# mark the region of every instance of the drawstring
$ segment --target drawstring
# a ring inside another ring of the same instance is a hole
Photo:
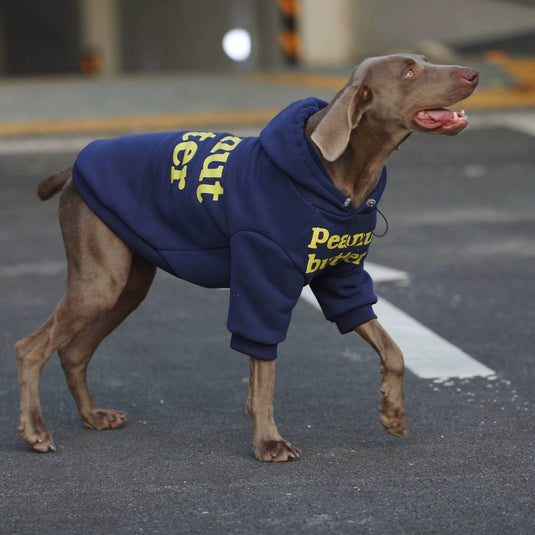
[[[379,234],[376,233],[375,230],[371,232],[375,237],[380,238],[384,237],[388,232],[389,228],[389,224],[387,219],[385,215],[380,211],[377,205],[377,200],[371,198],[366,201],[366,207],[371,208],[375,208],[377,212],[381,215],[385,223],[385,229],[383,233]],[[356,218],[359,227],[362,231],[362,226],[359,220],[356,209],[353,209],[352,214],[354,218]],[[349,202],[352,199],[348,198]]]
[[[380,214],[383,219],[385,223],[385,229],[383,233],[382,234],[378,234],[374,231],[372,231],[373,235],[376,237],[380,238],[384,237],[387,233],[389,229],[389,225],[387,220],[385,216],[379,209],[377,205],[377,201],[375,199],[371,198],[366,201],[366,206],[369,208],[375,208],[379,214]]]
[[[376,207],[377,212],[381,215],[385,223],[385,229],[383,233],[381,234],[376,234],[374,230],[373,233],[373,235],[378,238],[382,238],[383,237],[388,233],[389,227],[388,221],[385,216],[379,209],[380,208]]]

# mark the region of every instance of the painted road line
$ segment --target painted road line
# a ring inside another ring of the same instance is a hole
[[[528,135],[535,136],[535,112],[511,113],[501,113],[498,112],[489,114],[481,115],[470,118],[470,128],[483,129],[494,127],[508,128]]]
[[[84,137],[46,137],[0,140],[0,155],[12,155],[38,153],[51,153],[78,152],[90,142],[96,138],[86,136]]]
[[[486,377],[495,375],[495,371],[485,366],[451,343],[438,335],[395,306],[380,297],[374,309],[381,323],[402,349],[407,368],[421,378],[428,379],[444,379],[453,377],[466,378],[479,376]]]
[[[511,109],[531,107],[535,106],[535,81],[533,75],[526,75],[526,72],[533,72],[535,64],[534,60],[520,61],[513,66],[512,61],[502,67],[516,80],[516,85],[512,87],[479,87],[476,92],[463,102],[463,107],[467,110]],[[285,73],[253,73],[247,76],[251,81],[262,84],[285,85],[314,88],[324,90],[338,91],[347,81],[347,76],[343,76],[317,73],[287,72]]]
[[[66,273],[67,269],[67,265],[66,261],[50,261],[52,262],[36,263],[21,263],[8,266],[0,266],[0,277],[14,277],[28,275],[48,276],[52,276],[62,272]]]
[[[238,110],[161,114],[149,114],[126,116],[45,119],[21,121],[0,122],[0,137],[10,137],[48,135],[71,135],[101,132],[112,134],[137,131],[161,131],[200,128],[213,128],[233,126],[247,126],[267,123],[279,112],[280,108]]]
[[[494,371],[480,363],[454,345],[438,335],[401,310],[380,297],[379,302],[373,307],[381,323],[399,345],[403,352],[406,366],[411,372],[423,379],[445,379],[454,377],[465,378],[480,376],[484,377],[496,375]],[[372,263],[367,263],[366,268],[374,282],[395,281],[408,282],[409,278],[408,273]],[[320,306],[309,286],[305,286],[301,297],[320,311]]]
[[[256,109],[223,111],[191,112],[164,114],[147,114],[127,116],[105,116],[74,118],[63,118],[0,122],[0,138],[54,135],[70,135],[91,134],[99,132],[114,135],[125,133],[175,130],[201,128],[207,129],[228,128],[243,126],[265,125],[279,112],[281,108],[271,108],[267,109]],[[462,104],[466,110],[509,109],[518,108],[535,107],[535,89],[518,89],[506,91],[480,90]]]
[[[76,153],[98,137],[104,136],[72,136],[68,137],[62,136],[40,136],[38,137],[27,137],[11,139],[0,139],[0,156],[7,155],[14,155],[38,153],[66,153],[71,152]],[[242,126],[236,126],[233,130],[235,135],[242,137],[257,136],[260,130],[258,127],[251,127],[244,125]]]
[[[374,282],[387,282],[396,281],[404,283],[408,283],[410,279],[409,275],[407,272],[384,266],[370,262],[366,262],[366,269],[372,278]]]
[[[77,152],[96,137],[86,135],[65,137],[59,136],[50,136],[28,137],[12,139],[0,139],[0,155],[15,155],[19,154]],[[500,127],[505,128],[529,135],[535,136],[535,112],[511,113],[495,113],[472,116],[470,120],[470,128],[477,129]],[[236,126],[234,133],[240,136],[251,136],[258,135],[259,127],[249,127],[245,124]]]
[[[50,136],[29,137],[10,139],[1,139],[0,133],[0,155],[41,153],[77,152],[95,138],[95,136],[81,135],[67,137],[58,135]],[[499,127],[506,128],[535,137],[535,112],[529,111],[520,113],[514,112],[503,113],[497,112],[486,114],[478,114],[470,117],[470,128],[481,129]],[[247,126],[246,116],[241,116],[242,124],[236,124],[234,134],[241,136],[253,136],[259,134],[259,127]]]

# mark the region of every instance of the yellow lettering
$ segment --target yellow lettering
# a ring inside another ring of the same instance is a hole
[[[353,237],[353,242],[349,245],[352,246],[358,246],[362,245],[362,241],[364,237],[364,234],[362,233],[358,233],[360,234],[355,234]]]
[[[346,234],[342,236],[340,242],[338,246],[338,248],[347,248],[348,246],[348,241],[350,238],[350,236]]]
[[[367,245],[371,243],[373,236],[373,231],[371,232],[366,233],[366,237],[364,243],[364,245]]]
[[[309,254],[308,257],[308,262],[307,266],[306,273],[311,273],[319,269],[319,268],[321,264],[321,260],[315,258],[315,254]]]
[[[242,140],[241,138],[233,136],[225,136],[212,148],[210,152],[213,153],[219,150],[232,151]]]
[[[329,265],[334,266],[340,262],[342,260],[346,260],[351,253],[340,253],[340,254],[336,256],[329,259]]]
[[[192,159],[196,152],[198,147],[196,143],[192,141],[188,141],[177,144],[173,152],[173,163],[176,165],[184,165],[188,163]],[[182,159],[179,159],[179,152],[184,152]]]
[[[175,180],[179,180],[177,185],[179,190],[183,190],[185,188],[186,182],[187,166],[181,169],[176,169],[173,165],[171,168],[171,182],[172,184]]]
[[[186,164],[192,159],[196,152],[198,147],[196,143],[192,141],[187,142],[183,142],[176,145],[173,152],[173,161],[174,165],[171,168],[171,183],[178,180],[178,189],[183,190],[186,184],[187,166]],[[179,169],[174,166],[184,166]]]
[[[210,164],[215,163],[225,163],[229,157],[229,153],[227,152],[225,153],[213,154],[209,156],[204,160],[202,169],[199,177],[199,181],[202,182],[206,178],[221,178],[223,172],[224,166],[220,165],[215,167],[210,167]]]
[[[329,239],[327,243],[327,247],[330,249],[334,249],[338,247],[338,245],[337,245],[340,241],[340,236],[338,235],[332,235]]]
[[[225,192],[219,181],[216,181],[214,185],[208,184],[202,184],[198,186],[197,191],[197,199],[201,204],[204,200],[202,196],[203,194],[207,194],[212,195],[212,200],[217,201],[219,200],[219,195],[221,195]]]
[[[329,232],[327,229],[319,227],[313,227],[312,229],[313,233],[311,241],[308,245],[308,248],[317,249],[317,243],[325,243],[329,237]]]
[[[365,251],[365,253],[358,254],[360,253],[354,253],[349,256],[345,261],[352,264],[359,265],[364,257],[365,257],[367,253]]]
[[[187,140],[191,137],[198,137],[200,141],[204,141],[206,139],[216,137],[216,134],[209,132],[186,132],[182,137],[183,140]]]
[[[361,253],[349,253],[341,253],[333,257],[324,259],[316,258],[316,254],[309,254],[306,270],[306,273],[312,273],[319,270],[324,270],[328,266],[335,266],[342,261],[348,263],[359,265],[367,254],[367,252]]]
[[[194,157],[198,149],[198,142],[202,142],[208,139],[215,138],[217,134],[210,132],[184,132],[182,135],[182,142],[177,144],[174,148],[172,160],[174,160],[170,170],[171,183],[177,182],[177,186],[179,190],[183,190],[186,186],[187,174],[188,170],[187,165]],[[217,179],[222,177],[225,163],[227,162],[230,152],[243,140],[238,137],[227,135],[219,140],[211,150],[211,154],[204,159],[198,179],[199,183],[207,179]],[[211,195],[213,200],[217,201],[224,191],[219,181],[215,181],[215,184],[203,184],[198,186],[197,191],[197,198],[201,204],[204,200],[203,195]]]

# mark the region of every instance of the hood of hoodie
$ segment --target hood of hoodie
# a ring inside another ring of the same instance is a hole
[[[312,97],[291,104],[272,119],[260,134],[260,142],[264,150],[273,163],[291,177],[302,194],[313,204],[319,208],[330,211],[347,212],[353,210],[345,194],[335,186],[315,152],[305,133],[305,124],[308,117],[327,106],[328,102]],[[379,183],[370,197],[374,201],[373,206],[378,203],[386,184],[386,169],[383,169]],[[371,208],[367,200],[359,210]]]

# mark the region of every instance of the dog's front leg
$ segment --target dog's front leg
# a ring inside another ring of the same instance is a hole
[[[247,404],[247,413],[251,415],[253,426],[253,443],[256,459],[263,461],[288,461],[297,459],[301,451],[281,437],[275,424],[273,416],[273,405],[275,378],[275,362],[250,357],[249,393]]]
[[[355,331],[371,345],[379,355],[381,359],[380,372],[384,374],[381,389],[382,398],[379,407],[381,414],[380,421],[389,433],[396,435],[408,435],[404,404],[403,384],[404,362],[401,350],[377,320],[373,319],[357,327]]]

